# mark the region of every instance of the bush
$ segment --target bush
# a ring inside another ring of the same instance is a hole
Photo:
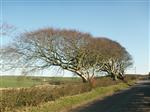
[[[7,111],[5,110],[10,110],[16,107],[27,106],[36,106],[41,103],[51,101],[53,101],[61,97],[65,96],[69,96],[73,95],[78,94],[89,91],[91,90],[87,84],[81,84],[77,85],[67,85],[51,87],[51,86],[34,87],[28,88],[17,89],[3,90],[1,91],[2,93],[0,97],[1,97],[0,104],[0,108],[2,112]]]
[[[53,101],[61,97],[68,96],[70,96],[82,93],[87,92],[91,90],[91,85],[90,87],[88,83],[85,84],[81,83],[77,83],[75,84],[68,81],[68,82],[64,84],[63,85],[61,81],[61,85],[52,85],[46,84],[48,85],[42,85],[34,87],[28,88],[13,89],[1,90],[0,93],[1,91],[0,98],[0,108],[1,112],[3,112],[9,110],[11,111],[14,108],[25,106],[36,106],[41,103],[51,101]],[[95,78],[94,81],[94,87],[104,87],[112,85],[115,85],[123,81],[117,80],[119,81],[113,81],[111,78],[107,77],[101,77],[99,78]],[[132,80],[136,78],[137,77],[129,76],[125,78],[128,80]],[[55,84],[54,81],[53,84]]]
[[[122,82],[121,80],[113,81],[115,80],[113,80],[109,77],[99,77],[101,78],[96,78],[95,81],[94,87],[106,87],[111,85],[115,85]]]

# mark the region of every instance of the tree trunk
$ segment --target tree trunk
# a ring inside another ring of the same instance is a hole
[[[87,79],[84,78],[84,77],[80,77],[82,78],[82,82],[85,83],[89,82],[87,80]]]
[[[115,75],[114,74],[113,80],[116,81],[118,80],[118,77]]]
[[[93,77],[92,79],[89,79],[88,81],[91,88],[91,89],[95,87],[96,85],[96,81]]]
[[[111,73],[111,75],[114,81],[117,81],[118,79],[117,75],[113,73]]]
[[[120,80],[124,80],[124,78],[122,74],[120,72],[118,77]]]
[[[83,76],[81,73],[77,72],[76,72],[77,75],[82,78],[82,81],[83,83],[87,83],[89,81],[84,77]]]

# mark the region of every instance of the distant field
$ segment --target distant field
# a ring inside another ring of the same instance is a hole
[[[0,88],[10,88],[8,87],[12,88],[25,87],[30,87],[41,84],[48,83],[57,85],[69,83],[73,83],[80,82],[80,79],[78,78],[70,78],[54,77],[29,77],[25,76],[27,77],[23,76],[1,76],[0,79]]]
[[[0,88],[10,88],[8,87],[12,88],[25,87],[31,87],[36,85],[48,83],[48,84],[57,85],[68,84],[72,85],[73,84],[77,84],[82,83],[82,80],[80,78],[76,77],[37,77],[33,76],[35,77],[27,76],[1,76],[0,79]],[[110,79],[104,77],[100,77],[98,81],[99,81],[102,87],[103,83],[105,85],[110,85],[112,83],[116,83]],[[133,75],[129,75],[128,74],[127,79],[136,79],[134,78],[138,77],[140,76]]]
[[[9,76],[4,76],[0,77],[0,87],[3,88],[14,87],[12,88],[17,87],[30,87],[36,85],[40,83],[40,81],[34,80],[30,79],[32,78],[23,77]]]

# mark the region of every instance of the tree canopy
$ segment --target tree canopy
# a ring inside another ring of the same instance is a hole
[[[58,29],[48,28],[44,28],[38,30],[24,33],[18,36],[18,40],[4,50],[7,52],[2,54],[7,54],[5,58],[8,57],[11,59],[18,60],[11,63],[13,67],[17,68],[17,66],[23,66],[25,67],[27,71],[33,71],[36,69],[49,69],[53,66],[57,66],[65,70],[71,71],[72,72],[82,78],[83,82],[92,82],[93,79],[96,75],[97,74],[101,72],[105,72],[109,75],[114,79],[116,80],[117,78],[122,79],[124,78],[124,71],[132,64],[132,60],[131,56],[126,50],[126,49],[117,42],[107,38],[99,37],[94,37],[90,34],[89,33],[85,33],[74,30]],[[15,54],[15,56],[12,55],[7,55],[9,54]]]

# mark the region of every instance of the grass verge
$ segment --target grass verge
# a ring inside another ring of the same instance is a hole
[[[93,101],[98,98],[105,98],[103,97],[111,95],[117,91],[119,91],[129,87],[128,85],[124,83],[119,83],[121,84],[105,87],[99,87],[95,89],[92,90],[92,91],[77,95],[71,96],[63,97],[55,101],[53,101],[41,104],[35,107],[18,108],[16,111],[17,112],[65,112],[80,105],[83,105],[89,102]]]

